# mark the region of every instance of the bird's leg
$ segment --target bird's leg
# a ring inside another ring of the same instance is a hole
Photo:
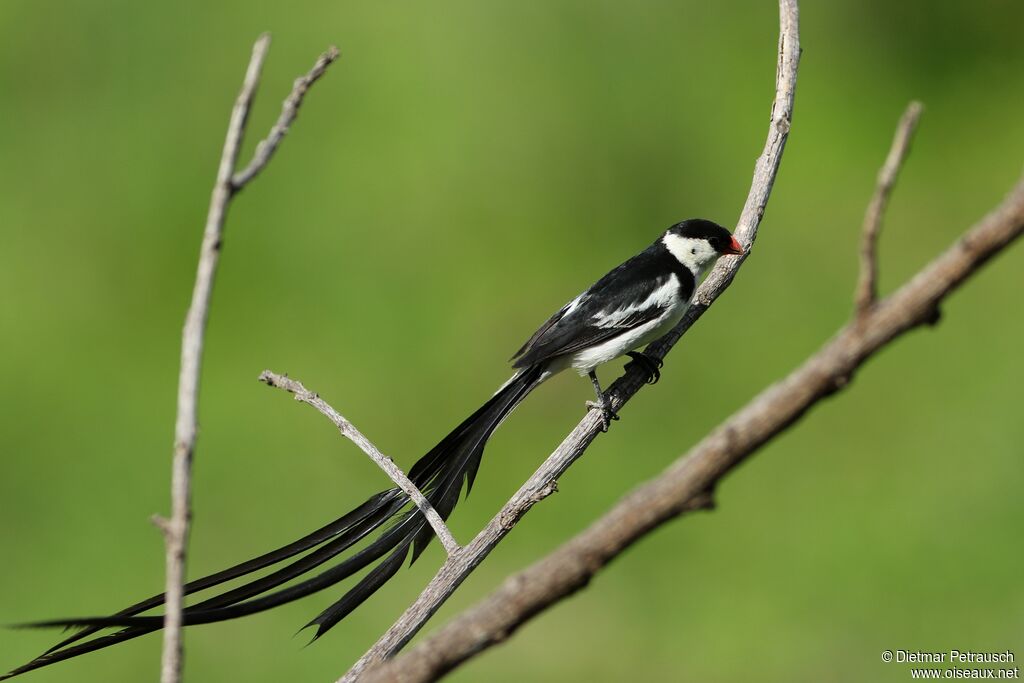
[[[597,401],[595,402],[588,401],[586,406],[590,409],[598,409],[602,411],[603,421],[603,431],[607,433],[611,420],[619,420],[619,416],[612,410],[610,402],[608,398],[602,390],[595,371],[592,369],[588,374],[591,380],[595,390]]]
[[[656,384],[660,379],[660,369],[663,365],[663,361],[638,351],[631,351],[626,354],[632,359],[632,362],[637,362],[648,375],[647,384]]]

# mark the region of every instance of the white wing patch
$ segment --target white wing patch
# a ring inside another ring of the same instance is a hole
[[[563,313],[561,317],[564,319],[574,312],[587,298],[586,292],[579,295],[566,305]]]
[[[678,300],[680,284],[677,276],[673,272],[664,284],[652,291],[643,301],[636,301],[630,304],[611,311],[599,311],[592,316],[595,326],[602,328],[616,327],[635,313],[653,308],[669,309],[681,302]],[[566,312],[566,316],[576,304],[575,300]]]

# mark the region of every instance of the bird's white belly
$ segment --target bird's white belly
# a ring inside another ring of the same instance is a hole
[[[645,345],[661,337],[678,324],[689,305],[688,302],[670,309],[661,317],[639,326],[601,343],[572,354],[569,358],[569,365],[581,375],[585,375],[597,366],[610,361],[630,351]]]

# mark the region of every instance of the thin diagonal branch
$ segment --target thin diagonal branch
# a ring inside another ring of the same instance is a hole
[[[186,556],[191,514],[191,470],[198,426],[198,401],[202,354],[211,296],[219,259],[227,210],[232,197],[240,185],[232,179],[248,118],[270,42],[270,34],[263,34],[255,42],[240,92],[232,110],[205,225],[192,297],[183,328],[171,486],[172,510],[170,519],[153,518],[164,533],[166,545],[166,575],[164,635],[161,668],[161,683],[177,683],[181,678],[183,651],[181,633]],[[274,143],[263,154],[261,163],[245,181],[249,180],[268,160],[283,132],[279,132]],[[295,99],[293,91],[290,122],[301,100],[301,94]],[[322,64],[323,58],[313,67],[321,72],[331,60]]]
[[[299,381],[266,370],[261,373],[258,379],[270,386],[283,389],[294,395],[296,400],[312,406],[331,421],[345,437],[349,439],[377,464],[398,487],[410,498],[423,514],[446,550],[449,557],[461,550],[461,548],[440,516],[420,491],[391,459],[384,454],[371,442],[349,421],[317,394],[308,390]]]
[[[855,301],[857,314],[863,316],[877,300],[877,244],[885,211],[899,172],[909,152],[910,145],[923,108],[920,102],[912,101],[908,106],[898,124],[890,150],[884,163],[878,174],[875,192],[867,208],[863,224],[860,252],[860,271],[855,293]]]
[[[555,490],[555,480],[578,459],[602,430],[603,422],[597,411],[591,410],[479,534],[457,554],[448,558],[422,593],[394,624],[350,669],[337,683],[354,683],[367,668],[393,656],[405,645],[532,506]],[[752,184],[735,235],[748,250],[754,241],[779,167],[791,124],[800,51],[799,40],[799,16],[797,0],[780,0],[780,34],[778,48],[775,98],[772,105],[769,130],[763,153],[756,162]],[[645,350],[649,354],[662,359],[682,335],[727,288],[745,259],[745,255],[722,258],[695,294],[695,301],[676,329]],[[608,391],[613,410],[617,411],[645,384],[646,374],[636,367],[612,384]]]
[[[503,640],[537,614],[582,588],[609,562],[650,531],[684,513],[708,507],[714,487],[722,477],[775,436],[797,422],[813,405],[847,386],[854,372],[874,353],[908,331],[930,321],[937,306],[990,259],[1024,233],[1024,180],[1020,181],[1004,202],[901,288],[840,330],[836,336],[783,380],[771,386],[728,419],[656,478],[635,489],[584,531],[530,567],[506,579],[498,589],[406,653],[367,671],[361,683],[419,683],[435,680],[467,660]]]

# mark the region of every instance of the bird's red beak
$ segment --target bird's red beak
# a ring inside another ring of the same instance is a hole
[[[722,253],[725,254],[737,255],[741,255],[745,253],[745,251],[742,246],[734,236],[733,236],[729,245],[725,249]]]

